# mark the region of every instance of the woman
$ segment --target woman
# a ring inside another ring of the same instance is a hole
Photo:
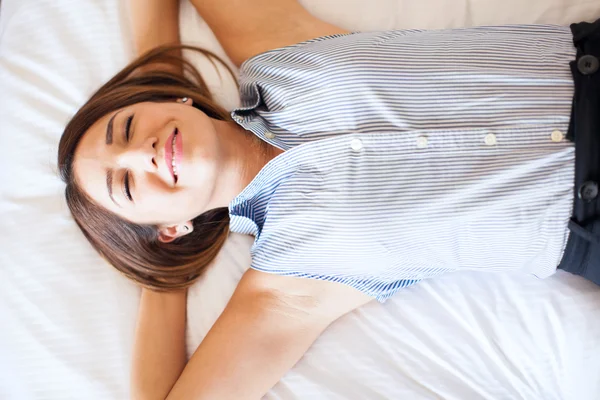
[[[544,277],[560,266],[596,281],[593,238],[596,209],[597,186],[586,162],[598,148],[590,133],[596,125],[579,123],[581,115],[571,119],[574,87],[568,63],[577,56],[569,29],[552,26],[520,26],[427,32],[407,31],[352,34],[314,18],[293,0],[220,1],[193,1],[234,62],[241,65],[242,107],[230,116],[213,102],[199,75],[172,51],[158,49],[136,61],[103,86],[80,110],[66,128],[59,147],[59,167],[66,184],[67,201],[77,223],[95,248],[123,273],[143,286],[131,384],[134,398],[180,398],[235,399],[260,397],[292,366],[331,322],[374,298],[383,301],[399,289],[441,273],[465,268],[491,270],[519,269]],[[184,341],[186,289],[218,252],[229,231],[255,235],[252,267],[243,277],[227,307],[186,366]],[[177,39],[176,2],[133,2],[139,51]],[[598,24],[585,26],[577,42],[592,37],[579,48],[575,66],[575,112],[591,96],[578,77],[595,82],[598,60],[594,56]],[[574,145],[568,132],[577,139],[577,169]],[[578,198],[573,202],[573,177]]]

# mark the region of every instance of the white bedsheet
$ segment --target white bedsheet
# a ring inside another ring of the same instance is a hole
[[[64,124],[88,95],[129,60],[131,48],[126,0],[2,0],[0,18],[0,234],[0,399],[127,399],[128,376],[139,291],[96,256],[69,217],[62,195],[63,186],[56,176],[55,151]],[[461,272],[408,288],[383,305],[373,303],[337,321],[266,397],[270,399],[569,399],[577,400],[600,399],[600,288],[563,272],[543,281],[519,274],[494,275]],[[547,22],[563,23],[600,17],[600,4],[595,0],[303,0],[304,4],[315,14],[349,29],[436,28],[486,24]],[[190,292],[188,307],[188,351],[195,349],[225,304],[248,263],[250,238],[233,235],[216,263]],[[213,47],[214,41],[188,4],[182,4],[183,39]],[[220,85],[209,65],[205,71],[223,102],[231,107],[237,101],[230,84]]]

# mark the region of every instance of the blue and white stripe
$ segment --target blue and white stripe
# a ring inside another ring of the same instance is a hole
[[[564,137],[569,123],[573,86],[568,63],[575,55],[569,29],[555,26],[507,26],[438,31],[398,31],[349,34],[321,38],[258,55],[244,64],[241,73],[242,107],[233,113],[234,120],[264,140],[286,151],[264,167],[251,184],[230,204],[231,231],[255,235],[252,268],[273,273],[347,283],[383,301],[400,288],[445,272],[465,269],[492,270],[520,269],[544,277],[553,273],[564,250],[572,204],[574,148]]]

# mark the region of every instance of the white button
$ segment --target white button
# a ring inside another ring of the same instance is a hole
[[[417,147],[420,148],[426,148],[428,145],[428,140],[426,136],[419,136],[417,139]]]
[[[266,133],[264,134],[266,138],[270,139],[274,139],[276,136],[275,134],[269,131],[266,131],[268,132],[264,132]]]
[[[492,133],[491,133],[487,135],[486,135],[484,140],[486,145],[491,146],[496,145],[497,143],[496,135]]]
[[[564,135],[561,131],[557,130],[556,130],[552,132],[551,137],[552,141],[555,142],[560,142],[564,139]]]
[[[351,148],[355,151],[359,151],[363,148],[363,144],[361,140],[359,139],[353,139],[351,142]]]

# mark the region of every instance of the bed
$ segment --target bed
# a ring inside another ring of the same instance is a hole
[[[0,199],[0,399],[80,400],[128,399],[129,370],[139,290],[113,270],[93,252],[70,218],[62,196],[63,186],[56,175],[55,152],[63,126],[91,92],[128,62],[132,54],[127,0],[2,0],[0,15],[0,165],[1,176]],[[338,320],[321,336],[305,356],[264,398],[271,400],[320,399],[497,399],[600,400],[600,288],[561,271],[545,280],[517,273],[495,274],[468,272],[452,274],[405,289],[383,305],[372,303]],[[504,23],[565,23],[600,18],[600,3],[595,0],[303,0],[303,4],[316,15],[350,30],[376,30],[400,28],[441,28]],[[215,263],[190,291],[188,306],[188,350],[191,355],[219,314],[249,262],[250,237],[232,235]],[[224,56],[211,33],[186,0],[181,7],[182,36],[185,42],[202,45]],[[233,81],[205,60],[196,59],[217,98],[230,109],[238,103]]]

